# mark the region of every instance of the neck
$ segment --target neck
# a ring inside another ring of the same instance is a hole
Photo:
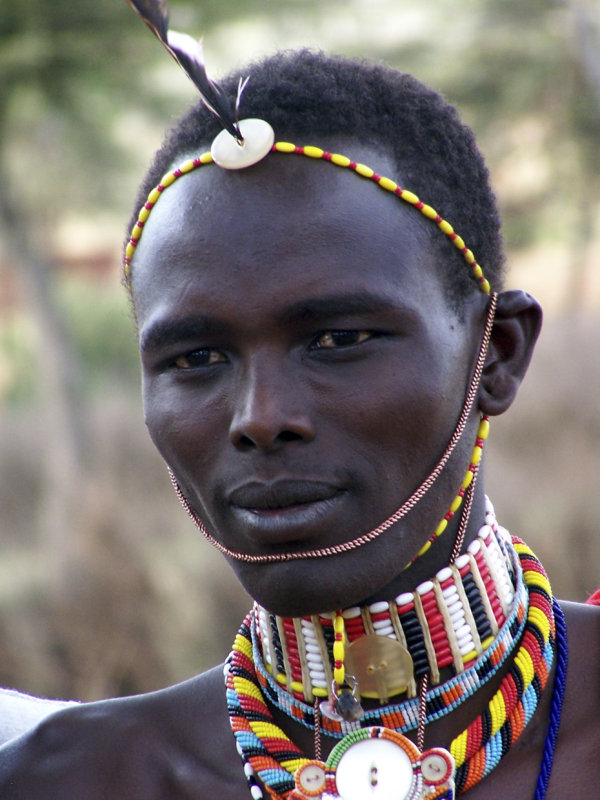
[[[488,504],[484,524],[466,552],[411,591],[401,593],[390,601],[377,601],[339,611],[297,618],[276,616],[255,605],[255,647],[260,680],[278,705],[296,708],[329,697],[334,679],[334,623],[336,615],[342,617],[346,645],[344,651],[344,670],[357,681],[357,692],[363,700],[381,703],[406,701],[416,698],[419,680],[427,674],[432,688],[451,680],[473,692],[481,682],[479,675],[488,675],[491,670],[482,668],[486,658],[490,665],[497,663],[499,651],[506,652],[520,630],[526,598],[516,559],[508,535],[497,526],[492,507]]]

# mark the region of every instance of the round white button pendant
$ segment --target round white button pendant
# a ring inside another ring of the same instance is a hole
[[[344,747],[344,740],[335,748],[328,760],[328,767],[331,760],[337,761],[335,776],[337,793],[342,800],[406,800],[420,795],[421,774],[416,768],[419,756],[418,749],[407,739],[397,733],[374,728],[361,731],[366,734],[361,739],[352,741],[349,746]],[[338,760],[334,754],[337,749],[341,755]]]
[[[295,780],[296,788],[304,798],[320,798],[326,786],[326,776],[325,765],[321,762],[312,760],[298,768],[295,774]]]
[[[263,159],[270,151],[274,142],[274,131],[270,124],[264,120],[252,118],[239,121],[239,128],[244,141],[241,145],[225,130],[221,131],[214,140],[211,147],[211,153],[214,163],[225,169],[234,170],[242,169],[252,165]]]

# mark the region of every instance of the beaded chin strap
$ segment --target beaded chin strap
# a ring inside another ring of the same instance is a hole
[[[178,497],[195,524],[209,542],[227,557],[248,563],[270,563],[293,560],[318,558],[347,552],[374,540],[409,513],[432,487],[442,472],[466,428],[474,404],[490,341],[497,299],[472,252],[447,220],[443,219],[433,207],[425,203],[414,193],[401,187],[391,179],[381,176],[368,166],[358,163],[343,155],[328,152],[313,146],[300,147],[286,142],[273,143],[274,136],[271,126],[263,120],[248,119],[238,122],[240,130],[245,136],[241,145],[225,130],[214,141],[211,151],[189,160],[166,174],[150,193],[138,216],[125,251],[124,266],[126,284],[131,292],[132,259],[150,214],[163,192],[181,177],[203,166],[215,163],[226,169],[241,169],[255,163],[271,153],[293,154],[324,161],[351,170],[361,177],[370,180],[416,209],[439,228],[462,254],[480,290],[490,296],[486,321],[478,356],[457,426],[437,465],[418,487],[393,514],[372,530],[351,540],[337,545],[292,553],[249,554],[231,550],[214,537],[191,507],[172,473],[171,479]],[[488,416],[482,416],[469,466],[460,488],[450,507],[427,542],[409,563],[427,551],[435,539],[443,533],[449,521],[461,507],[465,494],[470,498],[470,489],[481,459],[483,445],[489,433]]]

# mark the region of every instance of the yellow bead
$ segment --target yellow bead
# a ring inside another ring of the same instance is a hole
[[[282,685],[286,685],[287,683],[287,678],[285,674],[281,673],[277,673],[275,677],[277,682]]]
[[[275,142],[275,148],[278,152],[287,153],[293,153],[296,147],[293,143],[285,142]]]
[[[145,222],[147,219],[150,213],[150,209],[148,209],[144,206],[139,213],[138,218],[138,223],[141,222]]]
[[[488,294],[490,293],[491,289],[490,283],[486,279],[481,282],[481,287],[482,291]]]
[[[435,536],[437,537],[441,535],[445,530],[448,524],[446,519],[442,519],[435,530]]]
[[[237,633],[234,643],[234,648],[239,652],[240,652],[248,657],[252,657],[252,643],[245,637]]]
[[[342,668],[337,668],[333,670],[333,674],[334,680],[337,685],[342,685],[345,681],[345,670]]]
[[[462,656],[463,663],[468,663],[469,661],[474,660],[477,656],[478,654],[476,650],[473,650]]]
[[[524,575],[524,579],[534,585],[544,589],[548,592],[552,591],[551,590],[549,582],[545,577],[536,572],[525,571]]]
[[[355,166],[355,171],[360,175],[367,178],[371,178],[375,172],[371,168],[363,164],[359,163]]]
[[[474,276],[478,279],[482,277],[483,273],[481,266],[477,263],[473,268],[473,272]]]
[[[451,224],[445,220],[441,220],[438,224],[438,226],[443,233],[447,235],[451,235],[454,231],[454,230]]]
[[[465,476],[462,483],[462,487],[463,489],[467,489],[471,483],[473,479],[473,473],[470,471],[468,471]]]
[[[290,688],[294,691],[298,692],[303,693],[304,689],[303,684],[297,681],[292,681],[290,684]]]
[[[202,164],[204,165],[209,164],[213,162],[212,154],[208,151],[200,155],[199,159]]]
[[[465,259],[467,263],[471,265],[475,262],[475,258],[473,252],[469,249],[467,249],[463,254]]]
[[[322,158],[323,154],[323,150],[317,147],[311,146],[304,146],[304,154],[309,157],[314,158]]]
[[[482,448],[478,446],[476,446],[473,451],[472,455],[471,460],[474,465],[478,465],[480,462],[482,454]]]
[[[261,739],[269,737],[277,738],[281,738],[281,729],[277,726],[273,724],[259,721],[255,722],[250,720],[250,726],[254,733]]]
[[[348,157],[338,154],[332,154],[331,158],[331,162],[335,164],[342,167],[348,167],[351,161]]]
[[[195,169],[194,160],[190,159],[187,161],[181,166],[179,168],[182,173],[185,174]]]
[[[459,250],[463,250],[465,248],[465,244],[463,239],[458,234],[454,240],[453,239],[454,244]]]
[[[172,173],[166,173],[162,178],[160,182],[161,185],[166,188],[167,187],[171,185],[175,180],[176,179],[174,174]]]
[[[489,434],[490,427],[489,420],[483,419],[480,423],[478,431],[478,437],[483,439],[487,439]]]
[[[135,251],[135,246],[130,243],[128,243],[125,250],[125,256],[130,259],[132,258]]]
[[[460,507],[462,503],[462,497],[459,495],[457,495],[450,507],[451,512],[456,512]]]
[[[438,215],[435,209],[429,205],[425,204],[421,209],[421,213],[428,218],[434,220],[436,219]]]
[[[428,540],[419,551],[417,555],[421,556],[427,552],[431,546],[431,542]]]
[[[156,203],[160,196],[160,191],[156,188],[154,188],[149,194],[148,196],[147,203],[153,205]]]
[[[402,193],[402,199],[411,204],[417,204],[419,201],[419,197],[414,193],[405,189]]]
[[[455,759],[456,767],[460,767],[464,762],[466,754],[467,736],[467,729],[453,740],[450,746],[450,752]]]
[[[345,628],[344,617],[340,614],[336,614],[334,621],[334,632],[338,634],[344,633]]]
[[[312,690],[313,695],[317,697],[328,697],[328,692],[325,688],[319,687],[314,687]]]
[[[397,188],[397,184],[392,180],[386,177],[382,177],[379,182],[379,186],[386,190],[391,192],[395,192]]]
[[[548,619],[541,610],[534,607],[531,607],[529,611],[528,617],[539,629],[541,631],[546,643],[548,641],[550,633],[550,623]]]
[[[345,654],[344,646],[343,642],[339,641],[334,641],[333,646],[333,657],[335,661],[343,661]]]

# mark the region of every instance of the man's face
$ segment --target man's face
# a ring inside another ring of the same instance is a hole
[[[436,464],[457,423],[472,365],[481,316],[459,323],[447,305],[427,240],[426,222],[394,196],[338,167],[290,155],[272,155],[255,167],[234,174],[209,165],[179,180],[164,193],[149,219],[133,262],[133,290],[139,325],[146,423],[154,442],[173,471],[190,504],[218,540],[231,550],[254,554],[308,550],[346,542],[378,525],[409,496]],[[267,608],[285,614],[311,613],[359,602],[390,582],[430,535],[460,486],[473,442],[470,434],[439,482],[415,511],[376,541],[352,553],[327,558],[266,565],[231,562],[246,590]],[[393,176],[392,164],[378,152],[354,146],[351,154]]]

